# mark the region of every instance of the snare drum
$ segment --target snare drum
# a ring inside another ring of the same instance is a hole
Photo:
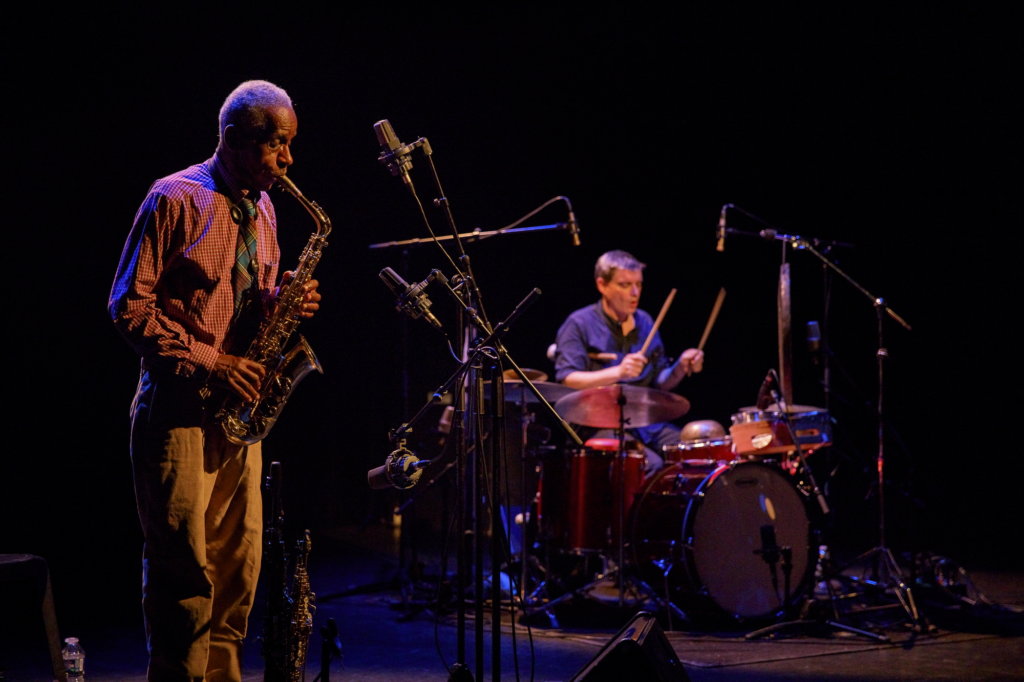
[[[786,455],[795,453],[794,441],[799,444],[806,455],[831,443],[831,420],[826,410],[809,406],[793,405],[788,408],[789,420],[792,424],[792,434],[785,413],[779,410],[777,405],[771,405],[765,410],[759,410],[755,407],[745,407],[733,415],[730,433],[734,441],[736,454],[748,458],[779,454]]]

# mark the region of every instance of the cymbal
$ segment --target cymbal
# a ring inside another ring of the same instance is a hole
[[[689,400],[680,395],[661,390],[624,384],[617,384],[576,391],[559,399],[555,404],[555,410],[569,422],[599,428],[618,428],[620,424],[620,410],[619,399],[621,395],[626,399],[621,407],[621,415],[625,420],[627,427],[639,427],[672,420],[685,414],[690,408]]]
[[[527,404],[541,403],[527,384],[520,380],[513,380],[505,379],[502,384],[506,403]],[[563,384],[544,381],[532,381],[531,382],[548,402],[552,403],[567,395],[576,391]],[[489,387],[490,382],[485,382],[485,385]]]
[[[540,370],[528,368],[521,368],[526,377],[532,382],[546,382],[549,378],[548,374]],[[511,380],[519,381],[518,376],[514,369],[506,369],[503,373],[503,377],[506,381]]]
[[[765,413],[778,414],[782,412],[778,403],[772,403],[763,410],[759,410],[756,406],[747,406],[739,408],[739,415],[764,412]],[[789,404],[786,411],[791,414],[815,413],[819,412],[826,413],[826,408],[807,405],[801,405]]]

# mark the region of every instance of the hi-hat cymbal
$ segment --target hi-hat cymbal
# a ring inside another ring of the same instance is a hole
[[[536,395],[524,381],[504,379],[503,384],[504,397],[506,402],[519,404],[528,403],[541,403]],[[552,404],[561,398],[576,391],[563,384],[543,381],[534,381],[530,381],[545,399]],[[485,382],[486,390],[490,391],[490,382]]]
[[[627,427],[641,427],[678,418],[688,412],[690,407],[689,401],[681,395],[661,390],[624,384],[606,386],[579,390],[559,399],[555,404],[556,411],[569,422],[598,428],[619,428],[621,415]],[[620,397],[624,397],[624,404],[620,406]]]

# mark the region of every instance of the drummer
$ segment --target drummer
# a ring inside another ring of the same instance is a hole
[[[673,362],[666,354],[659,332],[655,331],[645,354],[640,352],[654,324],[653,316],[638,307],[643,284],[644,264],[623,250],[611,250],[598,257],[594,270],[596,287],[601,297],[597,302],[572,312],[561,325],[556,338],[554,361],[556,380],[576,390],[625,383],[667,391],[674,389],[687,375],[703,371],[704,351],[688,348]],[[669,422],[626,428],[627,438],[635,439],[644,445],[647,458],[645,470],[649,474],[663,467],[662,446],[679,444],[680,428]],[[584,440],[594,437],[616,437],[614,428],[590,432],[578,432]]]

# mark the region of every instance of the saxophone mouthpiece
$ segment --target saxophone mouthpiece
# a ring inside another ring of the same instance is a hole
[[[285,174],[277,175],[277,183],[281,189],[290,193],[297,197],[301,197],[301,193],[291,179]]]

